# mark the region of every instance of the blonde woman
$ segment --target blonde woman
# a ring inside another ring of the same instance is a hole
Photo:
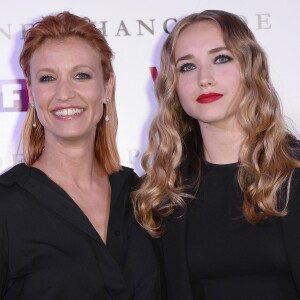
[[[168,299],[173,300],[203,299],[207,300],[300,299],[300,165],[297,139],[286,128],[278,97],[270,80],[266,55],[243,20],[228,11],[208,10],[201,13],[192,14],[179,21],[165,42],[162,50],[160,71],[155,84],[159,108],[150,130],[148,148],[143,158],[145,175],[139,188],[134,194],[136,218],[149,234],[161,239]]]

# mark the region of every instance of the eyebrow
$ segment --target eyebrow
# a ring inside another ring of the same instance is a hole
[[[50,72],[55,72],[53,68],[49,67],[40,67],[42,68],[38,69],[36,73],[37,75],[42,72],[48,73],[48,72],[52,73]],[[85,64],[79,64],[81,65],[77,65],[72,68],[72,69],[76,71],[78,69],[82,68],[86,68],[92,71],[94,71],[93,67]]]
[[[54,70],[50,67],[43,67],[37,70],[37,74],[40,72],[51,72]]]
[[[208,53],[211,54],[219,52],[223,50],[228,50],[228,48],[224,46],[222,47],[217,47],[210,50],[209,51]],[[184,60],[192,59],[193,57],[193,55],[189,54],[184,56],[183,56],[179,58],[176,60],[176,64],[181,61]]]

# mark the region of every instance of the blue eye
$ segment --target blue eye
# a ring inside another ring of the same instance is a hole
[[[52,76],[48,75],[44,75],[38,80],[41,82],[46,82],[53,81],[56,79]]]
[[[232,58],[230,56],[226,55],[218,55],[215,59],[215,63],[220,64],[226,63],[232,60]]]
[[[80,79],[88,79],[92,77],[88,74],[83,72],[79,72],[81,73],[76,74],[75,78]]]
[[[195,69],[196,68],[194,64],[190,63],[185,63],[187,64],[183,64],[179,69],[179,72],[183,73],[191,71]]]

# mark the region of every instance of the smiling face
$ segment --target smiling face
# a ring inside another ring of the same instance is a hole
[[[30,102],[35,104],[38,118],[44,128],[45,134],[45,142],[50,139],[62,139],[95,138],[96,127],[103,114],[103,104],[111,95],[114,82],[113,75],[106,84],[104,81],[100,54],[90,46],[84,39],[77,37],[69,37],[61,40],[48,39],[34,52],[30,61],[30,83],[28,87],[29,92]]]
[[[175,56],[176,68],[178,72],[177,91],[181,105],[188,115],[198,120],[201,128],[204,126],[213,126],[221,128],[228,128],[236,125],[236,115],[237,108],[244,94],[239,64],[232,55],[230,51],[226,48],[222,33],[218,25],[212,21],[201,21],[192,24],[185,28],[180,34],[175,49]]]

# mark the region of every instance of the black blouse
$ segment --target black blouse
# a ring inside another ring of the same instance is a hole
[[[145,233],[137,225],[133,218],[129,194],[132,187],[136,184],[137,176],[131,169],[124,167],[122,171],[113,174],[109,177],[112,192],[110,213],[106,246],[88,219],[67,193],[51,180],[41,171],[23,164],[19,164],[0,177],[0,299],[11,300],[94,300],[115,299],[119,300],[136,299],[159,299],[159,268],[152,242]]]
[[[252,225],[246,221],[242,214],[242,193],[238,185],[236,177],[237,173],[237,164],[217,165],[206,163],[203,168],[202,179],[197,198],[190,205],[187,217],[187,263],[189,270],[190,282],[194,299],[216,300],[227,299],[260,300],[258,299],[287,300],[300,299],[296,291],[296,287],[292,277],[291,271],[284,243],[282,225],[279,218],[272,218],[257,225]]]

